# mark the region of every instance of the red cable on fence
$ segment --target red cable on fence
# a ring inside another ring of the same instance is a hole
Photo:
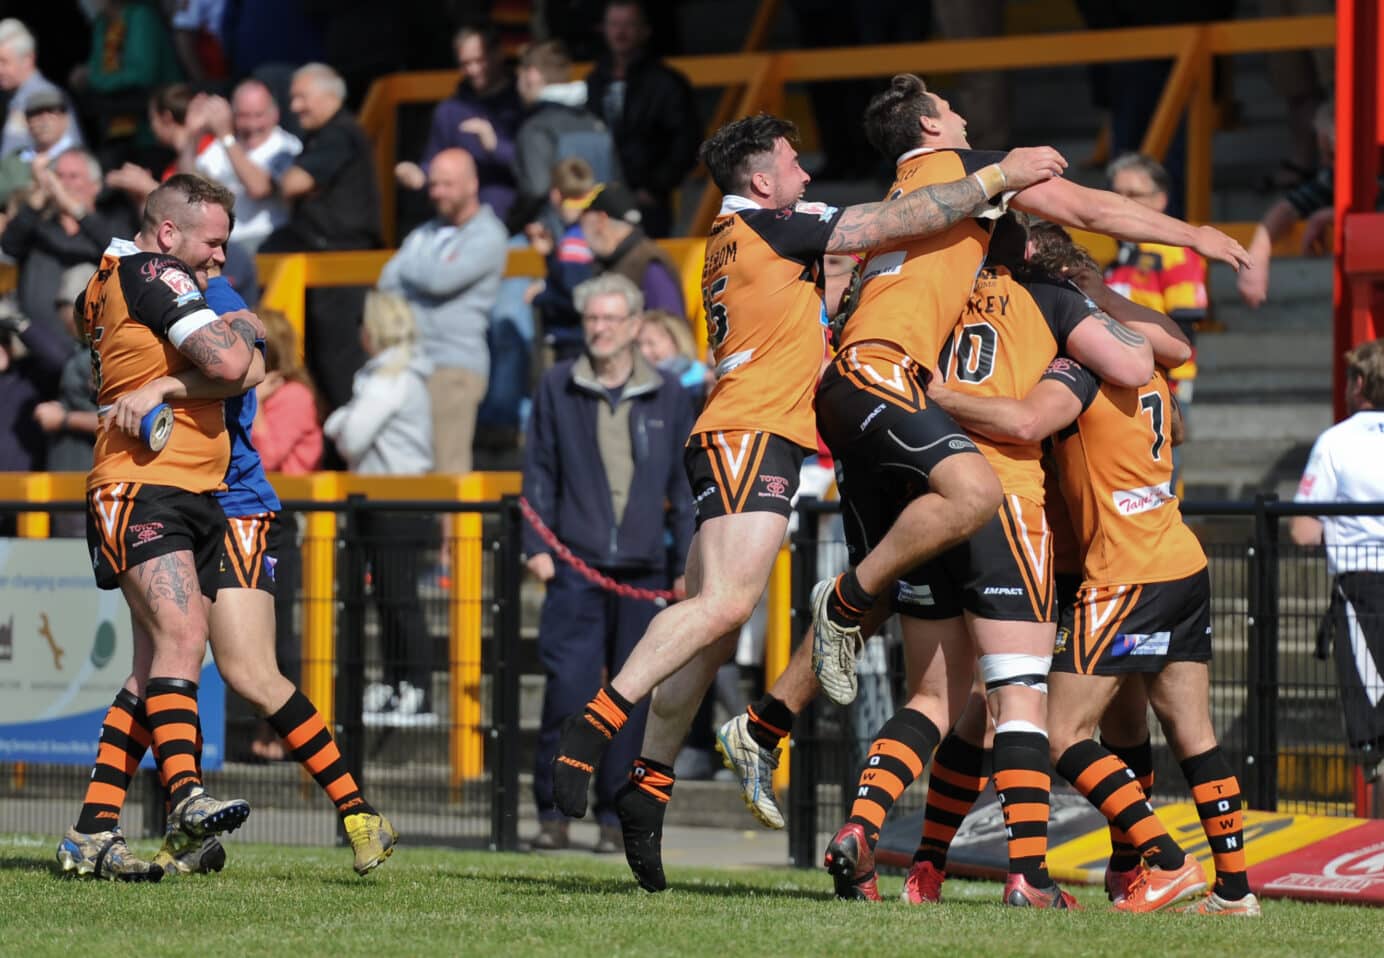
[[[662,606],[682,598],[670,590],[653,590],[634,587],[618,582],[594,569],[571,552],[547,526],[524,497],[520,497],[519,504],[525,518],[558,558],[568,565],[589,582],[607,591],[625,598],[653,601]]]

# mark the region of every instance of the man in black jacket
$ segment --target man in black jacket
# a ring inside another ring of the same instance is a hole
[[[647,49],[650,33],[644,10],[638,0],[611,0],[606,7],[602,26],[608,52],[602,56],[587,79],[588,107],[604,118],[613,133],[624,178],[638,198],[645,232],[654,239],[669,236],[672,228],[671,195],[695,165],[697,148],[702,138],[701,123],[688,79],[650,54]]]
[[[608,274],[581,283],[573,292],[587,346],[584,356],[555,365],[542,379],[534,399],[525,454],[523,492],[546,526],[584,563],[620,584],[642,589],[683,589],[683,561],[693,533],[693,502],[682,464],[683,445],[691,429],[693,410],[677,382],[667,381],[643,359],[636,345],[644,301],[638,288],[624,276]],[[569,565],[555,560],[552,546],[530,525],[524,537],[527,569],[547,586],[539,633],[539,650],[547,680],[535,765],[534,789],[541,830],[534,847],[561,848],[568,844],[568,822],[554,803],[552,766],[563,718],[580,710],[605,671],[616,674],[658,609],[650,600],[620,596],[593,583]],[[605,761],[595,780],[600,839],[595,851],[613,853],[622,849],[622,833],[613,802],[642,743],[646,705],[636,711],[610,747],[620,758]]]

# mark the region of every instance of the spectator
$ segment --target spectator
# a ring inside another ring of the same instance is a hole
[[[429,136],[420,163],[400,162],[395,170],[396,179],[407,188],[417,190],[426,185],[426,171],[433,158],[444,149],[459,148],[471,154],[476,165],[481,199],[504,222],[515,200],[515,140],[524,110],[514,83],[504,63],[496,31],[491,27],[465,27],[455,35],[456,58],[463,75],[453,96],[439,103],[434,111]]]
[[[700,412],[714,377],[706,364],[698,359],[696,346],[686,320],[664,310],[653,309],[645,312],[640,329],[638,342],[643,357],[667,378],[678,383],[686,390],[694,411]]]
[[[1335,656],[1349,741],[1368,768],[1378,764],[1384,745],[1384,625],[1384,517],[1359,515],[1322,517],[1302,516],[1292,518],[1290,530],[1293,541],[1301,546],[1325,545],[1328,571],[1333,578],[1330,622],[1335,641]],[[1295,497],[1301,503],[1376,503],[1384,500],[1384,375],[1384,340],[1374,339],[1347,353],[1346,402],[1351,417],[1325,431],[1316,441]]]
[[[633,196],[621,184],[613,183],[601,187],[581,215],[580,227],[596,258],[600,272],[614,272],[625,276],[640,286],[647,308],[665,310],[685,319],[686,312],[678,270],[666,253],[653,241],[646,236],[639,225],[640,213]]]
[[[97,406],[92,397],[90,350],[80,342],[73,306],[97,269],[95,262],[68,267],[62,274],[54,306],[55,320],[68,336],[68,352],[60,373],[56,398],[38,403],[34,408],[34,419],[47,438],[46,469],[51,472],[88,472],[92,466],[94,440],[99,427]],[[85,516],[80,513],[58,513],[53,516],[54,534],[61,537],[73,538],[85,535]]]
[[[651,34],[644,9],[639,0],[611,0],[604,11],[603,32],[607,50],[586,79],[590,108],[604,118],[614,138],[625,183],[634,191],[647,235],[658,238],[669,236],[672,228],[672,194],[695,165],[703,132],[688,78],[651,55],[646,48]]]
[[[40,73],[36,65],[36,50],[34,37],[22,22],[13,18],[0,20],[0,90],[9,97],[3,132],[0,136],[0,157],[36,147],[29,119],[32,109],[31,100],[41,94],[49,104],[55,95],[61,104],[55,108],[67,114],[66,129],[74,145],[82,144],[76,118],[59,88]]]
[[[549,41],[528,48],[521,58],[517,76],[518,92],[529,111],[517,134],[515,160],[517,168],[517,205],[509,220],[511,226],[525,224],[535,218],[545,203],[551,184],[551,171],[559,160],[573,156],[582,158],[590,165],[598,180],[606,182],[619,178],[618,160],[610,131],[602,120],[587,108],[587,88],[584,81],[570,81],[571,62],[560,43]]]
[[[1164,314],[1176,322],[1194,349],[1191,358],[1169,372],[1170,385],[1185,417],[1189,414],[1197,369],[1195,348],[1197,331],[1207,317],[1207,262],[1192,249],[1159,244],[1121,242],[1115,260],[1106,267],[1105,283],[1120,295]],[[1170,181],[1164,168],[1149,156],[1125,153],[1109,165],[1107,173],[1112,191],[1160,213],[1168,208]],[[1174,470],[1173,487],[1178,488],[1181,472],[1182,449],[1179,445],[1173,447]]]
[[[64,365],[71,352],[62,333],[53,328],[51,321],[32,321],[7,304],[0,312],[0,472],[28,472],[42,470],[45,465],[48,441],[35,410],[43,401],[57,393]],[[44,314],[47,318],[52,312],[51,302]],[[7,527],[0,521],[0,531]]]
[[[192,158],[191,170],[225,185],[235,195],[236,222],[230,239],[254,253],[272,232],[288,222],[290,211],[275,189],[275,182],[293,163],[304,147],[299,139],[281,128],[279,109],[267,85],[251,78],[237,85],[230,102],[220,97],[202,97],[193,102],[190,122],[216,139],[212,144]]]
[[[329,66],[313,62],[294,73],[290,105],[306,134],[303,150],[277,180],[280,195],[289,203],[289,221],[271,234],[261,246],[261,252],[285,252],[366,249],[380,246],[380,207],[370,145],[358,122],[344,109],[345,84]],[[357,340],[366,290],[359,287],[313,289],[308,295],[306,341],[311,373],[330,409],[342,406],[351,396],[351,378],[364,360]]]
[[[193,89],[187,83],[174,83],[157,88],[149,98],[147,105],[148,124],[154,139],[161,149],[157,160],[147,167],[136,162],[128,161],[107,173],[105,180],[107,186],[123,191],[140,210],[148,196],[164,180],[176,173],[192,171],[196,158],[214,144],[214,138],[196,125],[189,123],[189,114],[194,98]]]
[[[316,391],[306,369],[299,363],[296,333],[285,317],[277,311],[262,309],[258,314],[265,327],[265,378],[256,388],[258,412],[250,437],[267,471],[293,475],[303,475],[315,471],[320,464],[323,448],[323,432],[319,422]]]
[[[574,291],[588,347],[583,357],[556,365],[543,376],[535,400],[525,452],[523,492],[544,523],[578,558],[623,585],[645,589],[682,588],[682,561],[692,534],[692,499],[682,467],[682,447],[692,423],[690,404],[678,384],[666,380],[643,359],[636,346],[643,303],[638,287],[621,275],[589,279]],[[568,844],[568,822],[554,806],[552,769],[562,718],[578,710],[604,674],[618,671],[658,608],[650,601],[613,595],[554,558],[552,547],[533,527],[524,527],[527,569],[547,587],[539,628],[539,653],[546,676],[542,721],[535,757],[534,790],[541,830],[534,847],[561,848]],[[647,705],[640,704],[616,738],[596,777],[596,816],[601,828],[597,852],[616,852],[622,847],[622,835],[613,801],[641,747]],[[677,565],[669,570],[666,536],[671,531]]]
[[[176,55],[159,13],[150,5],[132,0],[98,0],[92,26],[92,44],[88,63],[74,68],[69,85],[84,103],[84,111],[90,120],[89,131],[94,131],[108,165],[115,165],[113,159],[136,135],[147,136],[143,116],[148,99],[155,89],[182,79]]]
[[[413,309],[421,345],[435,364],[427,386],[432,406],[435,469],[451,475],[471,472],[473,440],[477,411],[486,393],[490,365],[486,339],[489,313],[496,301],[507,257],[507,233],[493,211],[480,203],[476,168],[470,153],[453,147],[435,155],[429,170],[429,195],[437,215],[411,232],[381,273],[379,288],[402,296]]]
[[[1334,103],[1328,102],[1318,109],[1316,119],[1317,142],[1321,160],[1315,176],[1291,190],[1269,208],[1256,227],[1249,248],[1254,268],[1240,270],[1236,278],[1237,288],[1247,305],[1257,307],[1267,300],[1273,245],[1288,234],[1299,220],[1306,220],[1301,247],[1303,255],[1326,253],[1334,222],[1334,160],[1335,144]],[[1378,203],[1384,204],[1384,190],[1380,190]]]
[[[585,348],[579,317],[572,299],[572,290],[595,273],[594,255],[580,228],[581,213],[593,197],[597,185],[591,166],[577,156],[558,161],[553,171],[549,201],[566,229],[556,241],[544,223],[534,222],[525,227],[525,233],[535,251],[545,258],[546,276],[530,285],[526,297],[538,314],[544,341],[558,360],[576,358]]]
[[[24,113],[29,139],[27,145],[5,154],[0,160],[0,205],[5,204],[16,190],[30,185],[33,181],[33,168],[35,164],[43,168],[64,151],[80,144],[80,139],[62,93],[56,90],[41,90],[29,97]]]
[[[34,182],[27,199],[0,235],[0,248],[19,264],[19,310],[60,335],[51,318],[62,272],[69,266],[97,261],[117,231],[117,223],[95,207],[101,188],[100,168],[94,156],[83,149],[75,148],[62,153],[49,164],[34,168]]]
[[[184,73],[192,82],[200,84],[226,80],[229,75],[229,66],[220,34],[227,0],[178,0],[170,16],[174,46]]]
[[[353,472],[372,475],[417,475],[432,471],[432,422],[426,383],[432,366],[418,346],[416,327],[407,303],[396,295],[372,290],[367,296],[361,340],[369,360],[355,376],[350,402],[328,416],[323,428]],[[428,657],[429,635],[418,604],[419,555],[432,536],[432,520],[419,514],[384,514],[372,511],[360,515],[359,533],[366,544],[373,594],[381,615],[384,662],[383,682],[372,683],[365,692],[365,720],[367,725],[430,725],[438,720],[431,707],[431,665]]]

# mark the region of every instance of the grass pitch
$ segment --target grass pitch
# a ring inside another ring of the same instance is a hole
[[[1000,906],[998,884],[949,880],[942,906],[914,908],[893,900],[874,905],[831,901],[829,878],[819,871],[677,869],[668,892],[652,896],[635,888],[622,861],[575,856],[507,855],[404,847],[374,875],[361,880],[351,871],[349,850],[230,844],[226,872],[142,886],[62,878],[52,858],[56,839],[0,836],[0,952],[6,955],[186,953],[196,955],[561,955],[794,956],[835,955],[1060,956],[1213,955],[1352,955],[1372,953],[1384,938],[1384,909],[1266,901],[1263,920],[1206,919],[1183,915],[1126,916],[1110,912],[1099,889],[1074,889],[1086,910],[1080,913],[1019,911]],[[887,876],[880,881],[883,895],[897,896],[902,879]]]

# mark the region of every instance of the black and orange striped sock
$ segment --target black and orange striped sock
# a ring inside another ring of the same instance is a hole
[[[1112,746],[1104,742],[1100,743],[1131,770],[1146,798],[1151,796],[1154,779],[1153,753],[1150,739],[1140,744],[1132,746]],[[1139,851],[1126,833],[1110,822],[1109,829],[1112,851],[1108,867],[1114,871],[1128,871],[1138,866],[1140,862]]]
[[[747,706],[748,730],[750,737],[762,747],[771,751],[779,746],[780,742],[791,733],[794,714],[785,703],[767,692],[759,701]]]
[[[624,698],[607,682],[587,704],[584,711],[585,717],[589,723],[604,735],[607,741],[620,731],[628,718],[635,705]]]
[[[75,826],[78,832],[90,834],[117,828],[128,790],[138,766],[152,741],[145,705],[137,696],[121,688],[107,713],[101,729],[97,756],[81,810]]]
[[[1122,761],[1093,740],[1087,739],[1074,744],[1058,759],[1057,770],[1111,822],[1126,833],[1143,860],[1154,866],[1169,870],[1180,868],[1185,863],[1185,853],[1160,822],[1132,772]]]
[[[284,741],[293,756],[310,774],[331,800],[341,818],[358,813],[375,814],[375,810],[364,798],[354,777],[347,768],[336,744],[322,717],[309,699],[296,688],[288,701],[267,719],[270,726]]]
[[[1239,783],[1219,746],[1183,761],[1181,767],[1188,783],[1212,853],[1216,871],[1214,891],[1225,900],[1237,900],[1250,892],[1246,872],[1246,858],[1244,848],[1242,803]]]
[[[843,628],[857,627],[864,616],[874,604],[875,598],[861,586],[853,568],[837,576],[830,596],[827,603],[827,615],[832,622]]]
[[[951,732],[936,749],[929,775],[926,807],[921,840],[914,857],[915,862],[929,862],[939,870],[944,870],[950,845],[962,823],[988,782],[991,753]]]
[[[871,849],[877,844],[883,823],[890,809],[906,789],[922,772],[941,736],[935,724],[919,711],[903,708],[887,721],[872,744],[860,775],[848,822],[862,824]]]
[[[673,788],[675,784],[675,774],[672,767],[648,758],[641,757],[635,760],[631,767],[630,782],[643,793],[658,802],[665,805],[670,801]]]
[[[198,748],[199,721],[197,700],[198,684],[189,680],[161,677],[149,679],[146,689],[146,703],[153,745],[161,779],[167,792],[171,808],[175,807],[202,784]]]
[[[994,783],[1005,821],[1010,874],[1020,874],[1035,888],[1049,888],[1052,883],[1046,864],[1048,824],[1050,801],[1050,763],[1047,735],[1036,731],[997,730],[993,745]]]

